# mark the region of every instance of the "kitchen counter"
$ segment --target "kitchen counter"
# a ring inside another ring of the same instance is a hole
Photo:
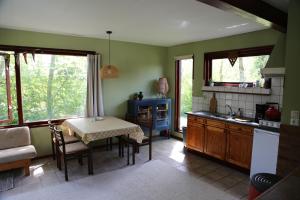
[[[298,167],[292,172],[287,176],[280,181],[265,192],[258,197],[257,200],[287,200],[300,199],[300,195],[299,191],[300,185],[300,167]]]
[[[254,123],[254,119],[249,119],[252,121],[248,122],[249,121],[245,122],[236,120],[227,115],[221,114],[216,114],[205,111],[198,111],[196,112],[186,112],[185,114],[198,116],[203,117],[209,118],[211,119],[215,119],[227,122],[234,123],[242,125],[250,126],[256,128],[260,127],[259,126],[259,124],[255,122]]]

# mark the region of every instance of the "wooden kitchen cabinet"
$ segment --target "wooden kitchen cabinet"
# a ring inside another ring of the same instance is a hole
[[[248,129],[248,127],[241,127],[241,131],[229,129],[228,131],[227,138],[227,145],[226,160],[231,163],[239,166],[245,168],[250,169],[252,151],[253,131],[252,129]]]
[[[204,148],[204,134],[205,128],[204,130],[204,125],[199,126],[195,125],[191,125],[187,127],[187,147],[192,149],[197,150],[200,152],[203,152]]]
[[[221,120],[217,120],[193,115],[188,115],[187,138],[187,148],[195,150],[219,159],[250,170],[252,150],[253,131],[253,127],[245,125],[242,125]]]
[[[205,147],[204,152],[209,155],[219,159],[221,160],[225,160],[226,148],[226,134],[225,129],[219,128],[218,127],[206,126],[205,133]]]
[[[194,150],[201,152],[205,151],[204,150],[204,136],[205,130],[204,125],[204,121],[198,119],[194,117],[190,117],[188,118],[187,137],[187,147]]]

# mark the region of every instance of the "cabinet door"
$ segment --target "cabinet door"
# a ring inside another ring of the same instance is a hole
[[[187,128],[187,147],[198,151],[203,152],[204,148],[204,134],[205,128],[204,130],[204,125],[200,125],[189,124]]]
[[[225,160],[226,146],[226,136],[225,129],[215,127],[207,126],[206,125],[205,136],[205,153],[219,159],[224,160]]]
[[[248,133],[241,132],[235,131],[230,130],[227,137],[228,137],[227,142],[227,153],[226,160],[231,163],[245,168],[250,169],[252,150],[252,145],[253,135]]]

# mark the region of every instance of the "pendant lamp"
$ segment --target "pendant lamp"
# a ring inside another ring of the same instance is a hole
[[[100,69],[101,78],[104,79],[108,79],[117,78],[118,76],[119,71],[118,70],[116,66],[110,64],[110,36],[112,33],[112,31],[107,31],[106,33],[108,34],[109,40],[109,63],[102,66],[101,71]]]

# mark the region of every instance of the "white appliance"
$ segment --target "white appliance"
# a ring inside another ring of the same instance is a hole
[[[255,130],[254,128],[253,146],[252,153],[252,158],[250,172],[250,177],[255,174],[258,173],[271,173],[276,174],[277,160],[278,153],[279,139],[279,132],[263,130],[263,129],[256,128]]]

